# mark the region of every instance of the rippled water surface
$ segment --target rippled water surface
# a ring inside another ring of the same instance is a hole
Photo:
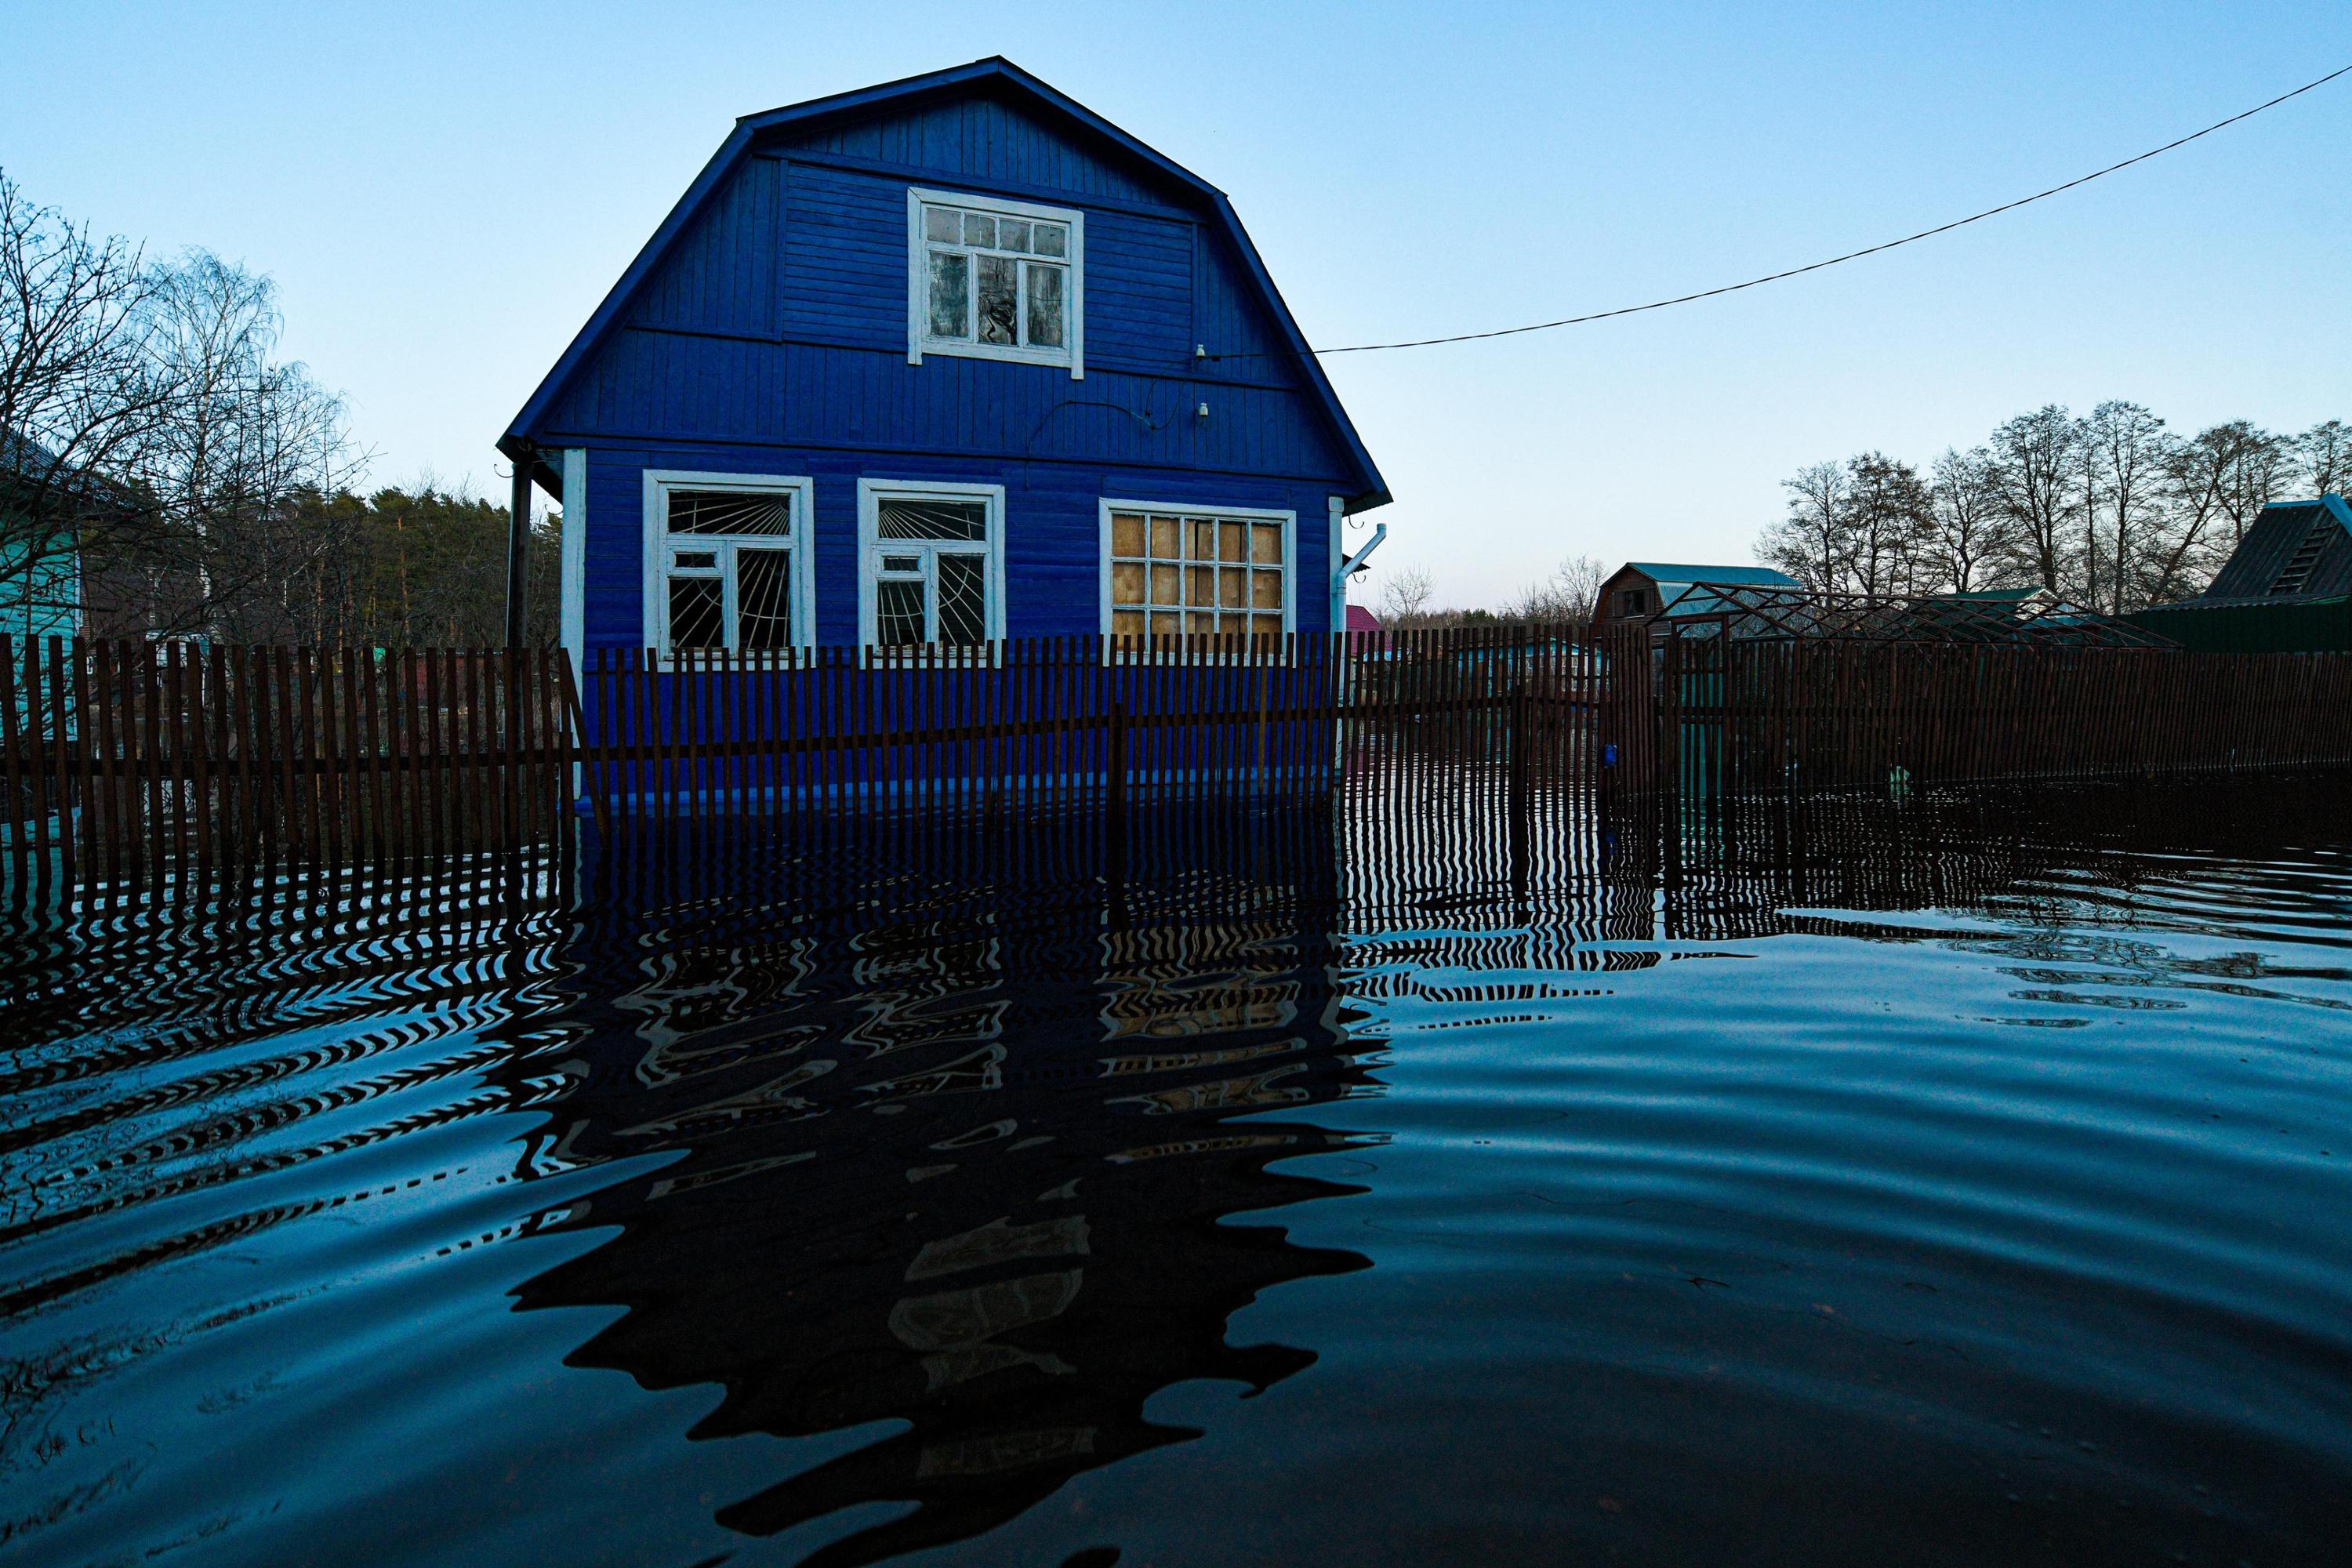
[[[448,866],[429,879],[240,889],[161,909],[17,911],[0,932],[0,1553],[23,1563],[2343,1563],[2352,1510],[2352,787],[2305,780],[1750,808],[1731,820],[1588,822],[1528,852],[1480,816],[1280,811],[1143,822],[1117,879],[1088,822],[898,837],[653,836],[530,866]]]

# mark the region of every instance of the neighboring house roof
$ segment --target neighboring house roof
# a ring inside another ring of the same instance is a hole
[[[135,508],[135,500],[119,487],[79,468],[61,463],[57,455],[42,444],[16,432],[0,431],[0,475],[20,476],[64,496],[100,508],[112,507],[129,510]]]
[[[1727,606],[1719,596],[1694,588],[1696,584],[1797,588],[1801,584],[1784,573],[1757,566],[1648,563],[1627,563],[1616,575],[1630,572],[1647,577],[1656,585],[1660,598],[1657,612],[1687,615],[1721,613]]]
[[[2037,584],[2032,586],[1963,591],[1937,596],[1956,600],[1980,603],[2021,605],[2036,597],[2054,597],[2046,587]]]
[[[1776,570],[1750,565],[1704,565],[1632,562],[1620,570],[1634,571],[1660,584],[1714,583],[1775,585],[1795,587],[1800,585],[1795,579]]]
[[[1344,630],[1350,633],[1380,631],[1383,624],[1367,607],[1351,603],[1345,606]]]
[[[2324,597],[2352,592],[2352,509],[2339,494],[2328,493],[2311,500],[2274,502],[2265,507],[2197,604]]]
[[[1352,512],[1390,501],[1388,488],[1223,192],[1003,57],[990,57],[971,63],[742,117],[521,409],[498,445],[510,458],[519,458],[571,377],[584,365],[605,335],[622,322],[626,307],[671,248],[762,141],[803,134],[827,121],[867,117],[886,106],[980,90],[1003,93],[1072,125],[1115,152],[1145,164],[1188,193],[1207,210],[1213,226],[1226,237],[1258,290],[1309,395],[1330,423],[1356,474],[1359,489],[1348,504]],[[540,483],[552,490],[561,487],[557,478],[543,461],[536,466]]]

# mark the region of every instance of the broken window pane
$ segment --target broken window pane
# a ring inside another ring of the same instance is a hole
[[[736,555],[739,648],[745,650],[765,650],[789,647],[792,643],[789,552],[771,549],[739,549]]]
[[[672,649],[716,648],[724,647],[721,580],[716,577],[671,577],[668,583],[669,642]]]
[[[929,255],[929,331],[932,335],[946,338],[969,338],[967,310],[968,299],[969,258],[961,253],[934,252]]]
[[[1032,237],[1032,247],[1035,254],[1052,257],[1061,257],[1066,255],[1066,230],[1063,225],[1039,223],[1033,226]]]
[[[973,644],[986,639],[985,558],[976,553],[942,553],[935,556],[938,600],[939,641],[950,644]]]
[[[1030,248],[1030,225],[1026,221],[1005,217],[998,219],[997,231],[997,244],[999,248],[1013,251],[1023,251]]]
[[[976,542],[986,538],[986,508],[983,502],[890,498],[880,500],[877,506],[877,534],[883,539],[917,539]]]
[[[956,243],[961,241],[961,214],[957,209],[928,205],[925,210],[925,232],[927,240]]]
[[[1058,348],[1065,347],[1064,302],[1065,268],[1032,264],[1025,268],[1028,291],[1028,342],[1034,347]]]
[[[996,220],[989,215],[968,212],[963,215],[963,239],[966,244],[981,247],[992,247],[996,245]]]
[[[877,583],[877,643],[885,647],[914,646],[925,642],[925,585],[919,581],[894,580]]]
[[[1016,261],[1003,257],[982,256],[977,258],[977,341],[985,343],[1011,345],[1017,342]]]

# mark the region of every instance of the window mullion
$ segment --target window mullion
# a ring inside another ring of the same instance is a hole
[[[721,646],[728,651],[735,650],[740,643],[738,592],[735,569],[736,556],[733,542],[720,542],[717,554],[721,587]]]

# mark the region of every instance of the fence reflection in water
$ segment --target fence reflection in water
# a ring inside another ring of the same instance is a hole
[[[1278,1211],[1350,1193],[1345,1160],[1302,1171],[1278,1161],[1370,1147],[1341,1102],[1378,1092],[1386,1039],[1361,1013],[1411,992],[1454,1003],[1550,1005],[1581,974],[1658,965],[1673,943],[1812,930],[1811,905],[1863,911],[1971,902],[2069,867],[2125,884],[2170,849],[2214,843],[2212,801],[2197,790],[1778,798],[1672,810],[1514,778],[1509,758],[1475,743],[1389,768],[1390,790],[1242,810],[1172,802],[1135,810],[1115,863],[1101,814],[627,823],[578,854],[489,856],[399,876],[321,872],[217,879],[201,896],[127,909],[109,899],[10,915],[8,1293],[0,1323],[57,1344],[17,1415],[31,1434],[115,1322],[262,1310],[349,1267],[310,1222],[374,1203],[479,1209],[494,1184],[529,1184],[472,1246],[529,1233],[571,1239],[515,1293],[529,1315],[595,1306],[608,1316],[566,1359],[625,1372],[642,1387],[719,1386],[693,1435],[810,1435],[897,1423],[839,1456],[712,1500],[728,1530],[780,1532],[864,1502],[915,1505],[894,1518],[855,1513],[818,1562],[852,1564],[991,1531],[1078,1474],[1195,1435],[1146,1409],[1158,1393],[1202,1378],[1267,1388],[1313,1362],[1313,1343],[1228,1343],[1233,1314],[1276,1284],[1362,1268],[1358,1253],[1291,1240]],[[2335,809],[2342,792],[2288,780],[2241,801],[2240,828],[2273,837]],[[212,1302],[163,1266],[228,1254],[268,1260],[267,1278]],[[170,1436],[173,1414],[142,1407],[142,1433]],[[1567,825],[1531,842],[1514,821]],[[1523,786],[1525,811],[1483,809]]]

